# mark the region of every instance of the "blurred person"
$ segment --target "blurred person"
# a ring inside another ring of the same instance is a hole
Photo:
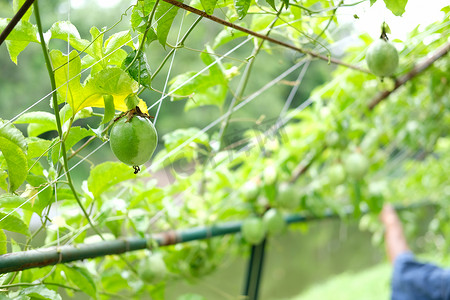
[[[393,265],[393,272],[391,286],[392,290],[391,297],[392,300],[450,300],[450,269],[444,269],[432,264],[418,262],[408,246],[403,230],[402,225],[395,210],[392,205],[386,203],[380,215],[380,218],[385,227],[385,242],[387,254],[390,261]]]

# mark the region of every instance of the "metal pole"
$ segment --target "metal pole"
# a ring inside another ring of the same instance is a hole
[[[259,290],[262,274],[264,262],[266,239],[265,239],[258,245],[253,245],[251,249],[251,253],[249,261],[247,270],[247,274],[245,280],[243,295],[246,300],[257,300],[259,295]]]

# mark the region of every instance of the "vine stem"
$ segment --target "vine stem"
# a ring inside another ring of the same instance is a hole
[[[253,31],[238,25],[229,22],[212,15],[209,15],[205,12],[192,7],[176,0],[161,0],[173,5],[208,19],[219,24],[232,28],[250,35],[270,42],[293,50],[331,63],[339,65],[356,70],[362,72],[366,73],[371,74],[371,72],[357,66],[346,63],[338,59],[326,56],[313,51],[295,46],[265,35]]]
[[[131,67],[138,57],[143,50],[143,49],[148,32],[150,30],[152,21],[156,11],[157,7],[159,3],[159,0],[156,0],[155,4],[149,16],[148,23],[147,21],[147,26],[143,35],[142,40],[137,51],[135,56],[128,66],[126,67],[125,71],[126,71]]]
[[[450,50],[450,41],[441,48],[434,52],[431,56],[415,66],[407,73],[399,78],[395,81],[395,85],[393,89],[383,91],[373,98],[368,106],[369,110],[373,110],[379,103],[385,99],[396,90],[399,88],[432,65],[435,61],[447,54]]]
[[[103,237],[96,227],[92,223],[89,216],[83,206],[75,188],[72,181],[68,166],[68,161],[66,151],[65,143],[63,139],[63,134],[61,122],[57,97],[56,87],[56,83],[53,69],[48,50],[44,39],[40,15],[39,10],[38,2],[36,0],[34,3],[34,10],[36,21],[37,26],[40,38],[40,42],[42,49],[47,69],[50,79],[52,91],[52,101],[57,127],[58,134],[61,142],[61,146],[63,161],[63,167],[66,173],[66,177],[70,188],[78,204],[91,227],[103,240]]]

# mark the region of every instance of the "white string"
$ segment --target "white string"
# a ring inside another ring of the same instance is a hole
[[[171,61],[168,72],[162,92],[161,98],[163,97],[167,87],[170,76],[173,66],[173,64],[178,48],[175,48],[174,52],[172,56]],[[184,13],[179,27],[178,37],[177,35],[177,43],[175,44],[177,47],[180,41],[182,27],[184,20],[185,16],[187,12]],[[161,101],[159,103],[158,108],[153,121],[153,124],[156,125],[156,123],[162,104],[162,98]]]
[[[242,42],[222,56],[218,58],[213,62],[209,65],[204,68],[188,79],[182,84],[175,89],[168,93],[149,107],[149,111],[151,109],[162,101],[166,98],[170,96],[179,89],[181,88],[206,71],[213,66],[219,62],[227,56],[241,47],[249,41],[252,39],[248,38]]]

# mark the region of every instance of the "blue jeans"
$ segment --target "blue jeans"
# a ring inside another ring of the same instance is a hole
[[[443,269],[434,265],[426,263],[421,263],[417,261],[412,253],[407,252],[398,256],[395,260],[392,281],[392,291],[391,300],[450,300],[450,269]]]

